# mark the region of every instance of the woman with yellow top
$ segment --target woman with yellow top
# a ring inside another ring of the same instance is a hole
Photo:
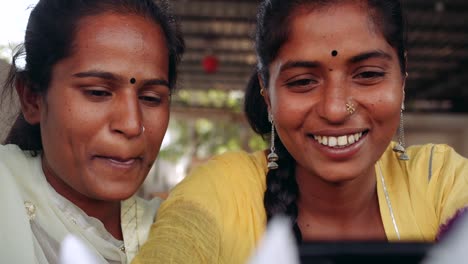
[[[136,259],[136,263],[244,263],[252,253],[263,233],[267,223],[274,215],[285,214],[292,218],[295,235],[299,241],[324,240],[389,240],[434,241],[440,227],[468,203],[468,161],[446,145],[427,145],[404,148],[403,127],[404,92],[406,76],[406,52],[405,31],[400,1],[395,0],[355,1],[304,1],[266,0],[261,3],[258,15],[256,38],[257,69],[247,88],[245,102],[246,115],[253,129],[260,135],[271,135],[271,150],[250,154],[242,152],[221,155],[194,170],[171,194],[160,210],[147,242]],[[390,142],[399,125],[400,143]]]

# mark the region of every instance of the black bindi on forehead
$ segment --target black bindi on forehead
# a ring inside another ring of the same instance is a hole
[[[333,50],[331,53],[332,56],[335,57],[338,55],[338,51],[337,50]]]
[[[132,77],[130,80],[131,85],[132,84],[135,84],[136,83],[136,79]]]

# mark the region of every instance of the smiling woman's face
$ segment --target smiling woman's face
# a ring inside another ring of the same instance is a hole
[[[298,169],[319,177],[327,182],[338,182],[350,180],[373,171],[375,162],[379,159],[397,129],[403,96],[404,79],[402,75],[396,50],[389,45],[376,25],[372,23],[366,11],[361,6],[350,3],[312,11],[306,9],[300,9],[291,17],[289,38],[280,49],[276,58],[269,66],[270,77],[268,91],[265,98],[274,119],[278,135],[289,152],[297,162]],[[347,104],[355,109],[354,113],[350,113]]]
[[[84,18],[80,21],[74,41],[72,55],[58,62],[53,68],[50,85],[46,95],[37,99],[38,113],[28,116],[28,121],[40,123],[44,151],[43,156],[43,168],[48,180],[57,191],[72,201],[91,199],[115,201],[127,198],[135,193],[145,178],[156,157],[167,128],[169,116],[170,92],[168,85],[168,51],[162,29],[152,22],[141,17],[129,15],[103,14]]]

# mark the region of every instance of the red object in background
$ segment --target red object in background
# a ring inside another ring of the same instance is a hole
[[[205,56],[202,62],[203,70],[204,68],[205,73],[215,73],[218,69],[218,65],[219,63],[217,57],[212,55],[209,55]]]

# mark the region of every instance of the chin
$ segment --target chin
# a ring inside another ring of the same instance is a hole
[[[317,174],[322,180],[328,183],[335,184],[340,185],[338,184],[345,183],[351,181],[352,181],[358,177],[357,175],[361,175],[361,173],[356,172],[354,173],[348,170],[346,171],[332,171],[334,172],[328,171],[320,172],[320,170]]]
[[[127,185],[123,185],[125,186],[119,186],[109,187],[104,190],[101,190],[96,196],[99,200],[108,201],[122,201],[127,199],[134,195],[137,192],[138,188],[132,188]]]
[[[342,176],[338,177],[321,177],[323,181],[324,181],[330,184],[337,185],[343,184],[347,182],[349,182],[355,179],[355,177],[345,177]]]

